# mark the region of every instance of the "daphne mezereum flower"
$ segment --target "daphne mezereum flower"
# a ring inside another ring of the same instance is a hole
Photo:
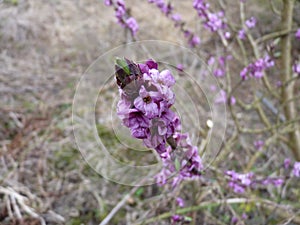
[[[184,200],[182,198],[178,197],[177,196],[176,201],[177,205],[180,207],[184,207],[185,205]]]
[[[295,63],[292,68],[294,73],[297,73],[295,74],[300,75],[300,63]]]
[[[203,0],[194,0],[193,5],[193,6],[197,11],[199,16],[201,17],[205,15],[206,15],[207,11],[209,7],[209,4],[207,3]]]
[[[246,37],[246,33],[244,29],[242,29],[238,31],[238,38],[242,40],[244,40]]]
[[[189,46],[193,48],[200,44],[200,38],[196,35],[191,33],[191,34],[188,38],[188,42]]]
[[[258,185],[266,186],[271,185],[277,187],[281,186],[284,182],[284,179],[280,177],[268,177],[261,179],[254,179],[256,175],[252,172],[247,173],[243,174],[238,173],[232,170],[230,170],[225,172],[225,175],[227,175],[229,179],[228,185],[234,192],[239,193],[244,193],[247,187],[250,188],[254,188]],[[300,168],[300,164],[299,162],[299,166]],[[299,172],[300,174],[300,169]]]
[[[251,17],[251,18],[245,21],[246,26],[249,28],[254,28],[256,25],[257,21],[255,17]]]
[[[174,216],[173,214],[171,218],[172,222],[179,222],[184,220],[184,217],[181,215],[179,215],[175,214]]]
[[[242,193],[245,191],[246,187],[248,187],[252,184],[252,180],[254,176],[254,174],[250,172],[251,173],[241,174],[234,172],[236,171],[229,170],[224,173],[229,177],[229,184],[228,182],[229,187],[233,189],[234,192],[238,193]]]
[[[293,175],[296,177],[300,177],[300,162],[295,162],[293,168]]]
[[[107,6],[111,6],[112,4],[112,0],[104,0],[104,4]]]
[[[139,27],[137,21],[132,17],[128,14],[128,10],[126,9],[125,2],[124,0],[104,0],[104,4],[107,6],[113,6],[115,10],[115,16],[117,20],[117,23],[121,25],[122,27],[130,30],[132,35],[132,36],[136,36],[136,34],[139,29]]]
[[[248,76],[258,78],[260,78],[264,75],[264,71],[269,68],[274,66],[275,64],[273,60],[272,60],[268,55],[263,58],[261,58],[250,64],[246,67],[240,72],[240,75],[244,81]]]
[[[253,141],[255,142],[253,143],[255,147],[257,150],[261,150],[264,145],[264,141],[260,140],[255,140],[257,141]]]
[[[130,30],[133,36],[135,36],[137,32],[139,29],[139,27],[137,21],[132,17],[131,17],[127,19],[126,20],[125,22],[127,26]]]
[[[217,13],[212,13],[208,12],[206,16],[206,21],[204,22],[204,26],[209,29],[213,32],[214,32],[221,29],[225,29],[226,27],[226,25],[223,20],[224,16],[224,14],[222,11]]]
[[[231,33],[227,31],[227,32],[224,33],[225,38],[228,39],[231,37]]]
[[[144,63],[137,64],[127,59],[117,59],[115,67],[116,69],[116,80],[119,87],[120,99],[117,106],[117,114],[122,121],[123,125],[129,128],[133,138],[141,139],[146,147],[154,149],[161,157],[164,167],[160,173],[156,176],[157,183],[161,185],[166,184],[169,177],[177,173],[171,182],[174,187],[184,179],[193,179],[201,175],[202,163],[197,147],[192,145],[188,134],[181,134],[181,125],[179,117],[170,109],[175,102],[175,95],[171,89],[175,83],[175,79],[169,70],[158,71],[158,65],[154,60],[149,60]],[[180,151],[179,158],[174,152]]]
[[[300,28],[296,31],[295,35],[296,39],[300,40]]]
[[[170,3],[166,3],[164,0],[148,0],[149,3],[155,3],[156,5],[161,11],[163,13],[167,16],[169,16],[172,12],[173,8]]]
[[[172,20],[177,23],[181,21],[182,19],[180,14],[173,14],[171,17]]]
[[[224,20],[224,12],[222,11],[214,13],[209,11],[209,4],[207,3],[203,0],[194,0],[193,5],[194,9],[197,11],[198,15],[203,21],[204,27],[208,29],[213,32],[215,32],[218,30],[224,30],[227,26]],[[230,33],[228,32],[227,31],[225,37],[228,38],[229,38]]]
[[[287,157],[284,161],[284,165],[283,163],[285,169],[288,169],[291,163],[291,160],[288,158]]]

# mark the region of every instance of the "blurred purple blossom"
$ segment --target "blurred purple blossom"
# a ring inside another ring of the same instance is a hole
[[[235,97],[231,96],[230,100],[230,104],[233,105],[237,104],[236,103],[236,101]]]
[[[273,182],[274,186],[279,187],[277,186],[281,186],[284,182],[284,180],[280,178],[276,179],[274,179]]]
[[[193,5],[194,8],[197,12],[199,17],[203,20],[204,26],[205,27],[211,31],[214,32],[218,30],[224,30],[227,26],[224,20],[224,13],[225,12],[221,11],[214,13],[209,11],[209,7],[210,5],[203,0],[194,0]],[[228,31],[227,38],[230,33]]]
[[[291,163],[291,160],[288,158],[287,157],[284,161],[284,168],[287,169],[288,169]]]
[[[194,48],[195,47],[200,44],[200,38],[197,36],[193,34],[191,34],[191,35],[188,42],[189,46]]]
[[[276,87],[281,87],[282,86],[282,82],[280,81],[276,81]]]
[[[245,21],[245,25],[250,29],[250,28],[254,28],[256,25],[257,21],[255,17],[251,17],[251,18]]]
[[[215,100],[215,103],[218,103],[216,104],[221,103],[226,103],[227,99],[227,96],[225,91],[223,90],[221,90],[218,94]]]
[[[249,216],[245,213],[242,214],[242,219],[246,220],[248,217]]]
[[[184,65],[183,64],[179,64],[176,66],[177,70],[180,70],[178,71],[183,72],[184,69]]]
[[[212,56],[208,59],[208,63],[207,61],[208,65],[210,65],[210,66],[214,64],[215,60],[216,59]]]
[[[293,67],[291,68],[293,68],[293,72],[297,74],[298,75],[300,75],[300,63],[294,63]]]
[[[112,0],[104,0],[104,4],[107,6],[111,6],[112,4]]]
[[[299,39],[300,41],[300,28],[296,31],[295,35],[296,39]]]
[[[213,76],[219,77],[223,77],[225,75],[225,71],[223,69],[219,68],[218,68],[216,69],[215,69],[213,73],[215,75]]]
[[[206,16],[206,21],[204,22],[204,26],[209,29],[213,32],[214,32],[221,29],[225,29],[226,27],[226,25],[223,20],[224,14],[223,12],[220,12],[216,13],[207,13]]]
[[[173,14],[171,17],[173,21],[178,22],[179,22],[183,19],[181,19],[181,15],[179,14]]]
[[[121,25],[124,28],[130,29],[132,36],[136,36],[136,34],[139,29],[138,23],[137,22],[134,18],[129,16],[127,12],[128,10],[126,9],[125,2],[124,0],[104,0],[104,4],[107,6],[113,6],[115,10],[115,16],[117,20],[117,23]]]
[[[236,224],[238,222],[238,218],[234,216],[233,216],[231,220],[232,225],[233,224]]]
[[[185,218],[183,216],[179,215],[172,215],[171,219],[173,223],[174,222],[179,222],[183,220]]]
[[[185,205],[184,200],[182,198],[178,197],[177,196],[176,201],[177,205],[180,207],[184,207]]]
[[[244,29],[242,29],[238,31],[238,35],[239,39],[244,40],[246,37],[246,33]]]
[[[224,35],[226,39],[229,39],[231,37],[231,33],[227,31],[227,33],[226,31]]]
[[[258,150],[261,150],[264,145],[264,141],[260,140],[255,140],[257,141],[253,141],[255,142],[253,143],[255,148]]]
[[[248,187],[252,184],[252,180],[254,175],[252,172],[244,174],[240,174],[235,172],[235,171],[230,170],[225,172],[225,173],[229,178],[229,184],[228,182],[229,187],[233,189],[234,192],[238,193],[242,193],[244,192],[246,187]]]
[[[292,171],[294,176],[296,177],[300,177],[300,162],[295,162],[293,167],[293,171]]]
[[[263,58],[261,58],[250,64],[246,67],[240,72],[240,75],[243,80],[247,79],[247,76],[258,78],[261,78],[263,75],[265,70],[275,65],[274,61],[273,61],[268,55]]]
[[[138,23],[136,21],[133,17],[131,17],[127,19],[126,22],[127,27],[131,30],[132,35],[135,36],[137,32],[139,29]]]

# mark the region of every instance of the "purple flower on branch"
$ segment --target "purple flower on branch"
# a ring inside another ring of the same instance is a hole
[[[295,162],[293,168],[293,175],[296,177],[300,177],[300,162]]]
[[[291,161],[289,158],[286,158],[284,161],[284,168],[287,169],[289,168]]]
[[[137,32],[139,29],[138,23],[136,21],[133,17],[131,17],[127,19],[126,22],[127,27],[131,30],[133,36],[135,36]]]
[[[107,6],[111,6],[112,4],[112,0],[104,0],[104,4]]]
[[[257,150],[261,150],[264,145],[264,141],[260,140],[256,140],[255,142],[254,140],[254,145]]]
[[[114,6],[115,12],[115,16],[117,20],[117,23],[121,25],[122,27],[130,30],[132,34],[132,36],[135,36],[139,28],[137,21],[132,17],[129,16],[128,11],[126,8],[124,0],[104,0],[104,4],[107,6]]]
[[[187,134],[180,134],[181,125],[179,117],[169,108],[175,103],[175,96],[171,88],[175,83],[175,79],[169,70],[164,70],[160,72],[157,68],[158,64],[152,60],[149,60],[145,63],[137,64],[127,59],[116,59],[116,78],[121,98],[118,104],[117,113],[125,126],[129,128],[133,137],[143,140],[144,146],[155,149],[160,156],[164,166],[163,170],[155,177],[159,185],[165,185],[168,177],[175,173],[179,174],[173,178],[172,183],[175,186],[185,179],[192,179],[200,176],[203,167],[201,159],[198,152],[198,148],[192,145]],[[175,151],[180,151],[180,154],[176,155]]]
[[[297,73],[295,74],[300,75],[300,63],[295,63],[292,68],[294,73]]]
[[[244,29],[242,29],[238,31],[238,38],[242,40],[244,40],[246,37],[246,33]]]
[[[185,218],[183,216],[179,215],[173,215],[171,218],[172,222],[179,222],[183,220]]]
[[[177,205],[180,207],[184,207],[185,205],[184,200],[182,198],[178,197],[177,196],[176,201]]]
[[[243,80],[247,79],[247,76],[258,78],[260,78],[264,75],[264,71],[269,68],[274,66],[275,64],[273,60],[267,55],[266,57],[258,59],[253,63],[250,64],[246,67],[240,72],[240,75]]]
[[[300,41],[300,28],[296,31],[295,35],[296,39],[299,39]]]
[[[193,34],[191,34],[189,38],[189,41],[188,42],[189,46],[194,48],[195,47],[200,44],[200,38],[197,36]]]
[[[245,21],[246,26],[250,29],[250,28],[254,28],[256,25],[257,21],[255,17],[251,17],[251,18]]]

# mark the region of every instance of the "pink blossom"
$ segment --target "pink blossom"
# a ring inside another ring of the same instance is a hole
[[[295,35],[296,39],[299,39],[300,41],[300,28],[296,31]]]
[[[251,18],[245,21],[246,26],[249,28],[254,28],[256,25],[257,21],[255,17],[251,17]]]
[[[295,162],[293,167],[293,171],[292,171],[294,176],[296,177],[300,177],[300,162]]]

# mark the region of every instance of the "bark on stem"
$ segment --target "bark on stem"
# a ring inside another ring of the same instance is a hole
[[[292,78],[292,73],[291,50],[292,46],[291,41],[291,34],[287,34],[282,37],[281,48],[281,63],[282,71],[281,69],[282,82],[285,83]],[[292,26],[292,21],[294,5],[295,0],[283,0],[282,23],[282,30],[291,30]],[[291,149],[293,153],[296,160],[300,161],[300,136],[299,123],[295,123],[293,132],[289,134],[290,138],[293,148]],[[283,101],[287,99],[292,99],[294,96],[294,92],[295,82],[291,82],[287,85],[282,87],[282,91],[281,96]],[[297,115],[295,103],[296,102],[292,101],[285,105],[284,110],[285,115],[288,120],[293,120]]]

